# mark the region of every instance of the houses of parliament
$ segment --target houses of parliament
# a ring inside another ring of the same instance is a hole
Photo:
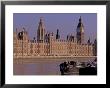
[[[56,33],[50,32],[46,32],[46,30],[44,24],[43,18],[40,18],[38,25],[38,26],[35,31],[36,32],[36,36],[31,40],[30,39],[28,33],[25,28],[22,28],[22,31],[19,31],[17,28],[13,35],[13,52],[14,56],[97,56],[97,40],[95,39],[93,43],[90,40],[90,38],[88,38],[88,41],[84,42],[85,41],[84,39],[85,35],[84,31],[84,27],[81,16],[79,19],[79,22],[76,29],[76,35],[68,35],[67,34],[66,39],[62,39],[60,38],[61,36],[59,32],[59,29],[56,30]]]

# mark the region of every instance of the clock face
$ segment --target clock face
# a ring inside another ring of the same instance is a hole
[[[84,32],[84,29],[83,28],[79,28],[78,27],[77,32]]]
[[[84,29],[82,27],[81,32],[84,32]]]

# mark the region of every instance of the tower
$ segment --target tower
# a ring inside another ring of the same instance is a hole
[[[94,40],[93,49],[94,47],[93,51],[93,55],[96,56],[97,56],[97,40],[96,39]]]
[[[88,45],[92,44],[91,43],[90,38],[90,36],[87,42]]]
[[[79,21],[76,32],[77,32],[76,35],[77,39],[77,43],[81,44],[84,43],[84,26],[82,22],[81,16],[80,15]]]
[[[59,39],[60,37],[59,33],[59,29],[57,29],[56,39]]]
[[[37,42],[44,42],[45,38],[45,29],[43,21],[43,18],[41,16],[40,21],[38,26],[37,35]]]

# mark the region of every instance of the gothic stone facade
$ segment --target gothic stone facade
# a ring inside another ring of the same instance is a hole
[[[14,40],[13,38],[14,46],[14,56],[96,56],[97,54],[97,43],[96,38],[94,42],[95,43],[91,43],[90,39],[86,42],[88,43],[84,43],[84,25],[83,25],[81,17],[80,17],[78,25],[76,31],[76,38],[75,36],[71,34],[72,35],[67,35],[67,39],[63,40],[65,39],[60,39],[60,36],[59,31],[57,28],[57,32],[55,35],[52,31],[51,33],[49,32],[47,33],[45,29],[44,22],[43,24],[43,20],[41,17],[40,20],[37,31],[37,39],[34,37],[31,41],[28,35],[28,32],[23,27],[23,31],[18,32],[17,28],[15,33],[14,31]]]

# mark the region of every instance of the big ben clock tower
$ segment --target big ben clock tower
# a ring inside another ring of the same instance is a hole
[[[37,35],[37,41],[40,42],[44,42],[44,41],[45,37],[44,39],[45,35],[45,29],[43,21],[43,18],[41,16],[40,21],[38,26]]]
[[[79,44],[83,44],[84,42],[84,25],[83,25],[81,16],[80,15],[79,21],[76,32],[77,42]]]

